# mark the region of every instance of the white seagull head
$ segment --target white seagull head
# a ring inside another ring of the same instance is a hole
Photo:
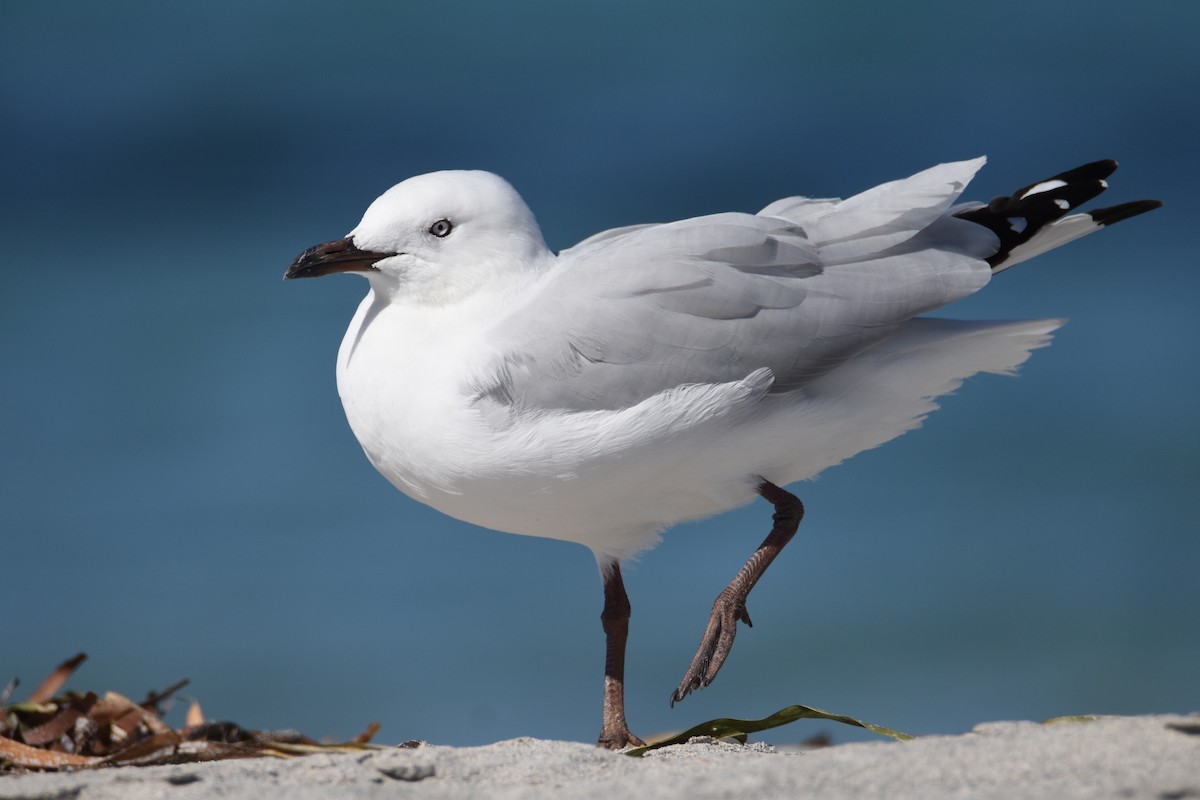
[[[390,300],[439,305],[452,303],[492,283],[536,266],[551,256],[533,214],[510,183],[487,171],[440,171],[412,177],[392,187],[370,205],[359,223],[345,238],[310,248],[291,265],[284,278],[316,277],[337,272],[354,272],[368,277],[376,294]]]

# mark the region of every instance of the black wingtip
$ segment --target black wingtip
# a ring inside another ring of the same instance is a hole
[[[1062,180],[1069,183],[1079,181],[1103,180],[1109,177],[1118,167],[1118,162],[1111,159],[1103,159],[1068,170],[1055,176],[1048,180]]]
[[[1012,252],[1028,242],[1042,230],[1108,189],[1107,179],[1119,166],[1113,159],[1103,159],[1079,166],[1021,188],[1009,196],[998,196],[985,206],[958,213],[958,217],[989,228],[1001,241],[996,253],[986,259],[995,269],[1008,260]],[[1106,226],[1160,207],[1161,203],[1155,200],[1143,200],[1091,211],[1088,216],[1099,226]]]
[[[1095,187],[1095,194],[1102,192],[1105,187],[1104,180],[1110,176],[1118,167],[1118,163],[1111,159],[1104,159],[1085,164],[1065,171],[1020,188],[1012,193],[1010,201],[1018,201],[1026,198],[1031,190],[1059,181],[1069,185],[1089,185]]]
[[[1156,209],[1162,207],[1163,203],[1157,200],[1140,200],[1100,209],[1093,210],[1088,213],[1098,225],[1107,226]]]

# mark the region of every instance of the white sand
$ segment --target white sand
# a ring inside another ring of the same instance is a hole
[[[211,798],[436,798],[690,798],[943,798],[1200,798],[1200,715],[1185,716],[1110,717],[1087,722],[1033,723],[989,723],[965,735],[923,738],[908,742],[853,743],[802,753],[779,753],[762,744],[693,743],[665,749],[637,759],[578,743],[520,739],[472,748],[428,746],[353,754],[324,754],[286,760],[258,759],[163,767],[124,768],[65,774],[36,774],[0,777],[0,799],[127,800]]]

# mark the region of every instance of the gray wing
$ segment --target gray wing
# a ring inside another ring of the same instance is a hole
[[[470,390],[481,399],[533,409],[594,410],[624,408],[678,385],[735,381],[765,366],[774,374],[773,392],[792,391],[895,332],[911,317],[969,295],[986,283],[991,272],[983,259],[997,248],[997,239],[988,229],[945,214],[984,159],[939,166],[841,201],[789,198],[772,204],[756,215],[731,213],[603,232],[560,254],[557,265],[491,334],[496,359]]]

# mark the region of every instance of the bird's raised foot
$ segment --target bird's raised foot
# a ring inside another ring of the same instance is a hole
[[[694,690],[706,687],[714,680],[731,650],[739,620],[752,628],[752,623],[745,605],[745,597],[733,593],[726,589],[714,603],[707,626],[696,654],[680,685],[672,694],[671,705],[681,700]]]

